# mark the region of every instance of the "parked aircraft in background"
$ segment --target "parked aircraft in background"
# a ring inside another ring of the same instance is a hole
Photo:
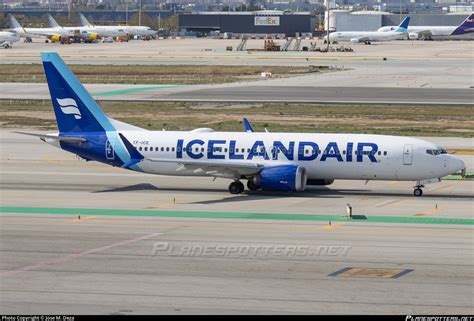
[[[407,30],[410,21],[410,17],[406,17],[395,30],[383,32],[381,31],[352,31],[334,32],[329,34],[329,42],[342,41],[349,41],[354,44],[358,43],[362,43],[369,44],[372,42],[384,41],[397,40],[407,38],[408,35]],[[324,38],[327,39],[327,36]]]
[[[463,39],[468,34],[474,32],[474,14],[470,14],[459,26],[411,26],[407,28],[410,38],[419,39],[419,38],[430,39]],[[386,26],[378,29],[378,32],[389,32],[395,30],[398,26]]]
[[[20,36],[17,34],[13,32],[5,31],[0,31],[0,46],[4,48],[11,48],[13,42],[16,42],[20,40]]]
[[[131,36],[156,36],[157,32],[146,26],[100,26],[91,24],[83,14],[79,13],[80,20],[83,27],[96,28],[95,30],[103,30],[104,32],[109,31],[117,31],[124,32]]]
[[[76,36],[80,36],[85,39],[89,40],[93,40],[104,37],[118,37],[127,35],[123,28],[119,27],[107,26],[89,26],[67,27],[61,27],[51,15],[47,13],[48,23],[50,27],[62,28],[66,30],[72,31]]]
[[[244,192],[243,180],[247,181],[248,189],[270,191],[304,191],[307,185],[330,185],[335,179],[358,180],[386,180],[415,181],[414,196],[421,196],[424,184],[438,182],[446,175],[465,170],[465,163],[459,158],[449,154],[442,148],[424,140],[406,137],[358,134],[331,134],[254,132],[249,123],[245,121],[245,132],[217,132],[208,128],[201,128],[188,131],[150,131],[112,119],[104,113],[93,98],[56,53],[42,53],[42,59],[59,132],[48,134],[31,134],[54,146],[77,155],[87,161],[96,161],[134,171],[153,174],[177,176],[202,176],[226,178],[232,180],[229,186],[230,193],[237,194]]]
[[[59,27],[47,28],[23,28],[13,15],[9,14],[8,16],[10,29],[9,30],[13,32],[22,37],[29,38],[36,38],[40,37],[49,39],[53,42],[61,41],[61,39],[68,38],[73,36],[73,32]]]

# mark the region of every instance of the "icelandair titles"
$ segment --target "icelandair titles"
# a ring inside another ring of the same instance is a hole
[[[181,160],[184,154],[193,159],[200,159],[206,156],[207,159],[251,160],[257,157],[261,157],[266,160],[279,160],[280,154],[288,160],[293,161],[309,161],[316,160],[320,155],[320,161],[324,161],[333,158],[340,162],[346,161],[349,162],[363,162],[364,157],[372,162],[378,162],[375,156],[378,150],[378,145],[374,143],[369,143],[361,142],[356,144],[352,142],[348,142],[344,149],[345,153],[341,153],[339,146],[336,142],[330,142],[320,154],[320,146],[316,142],[304,141],[299,142],[289,141],[286,145],[280,141],[274,141],[271,148],[266,148],[263,141],[255,141],[248,152],[246,148],[238,146],[236,140],[209,140],[206,142],[199,139],[195,139],[185,143],[182,138],[177,141],[176,157]],[[203,147],[207,144],[207,148]],[[354,156],[354,149],[356,152]]]

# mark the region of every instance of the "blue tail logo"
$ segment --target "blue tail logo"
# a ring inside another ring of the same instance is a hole
[[[60,107],[62,112],[65,114],[69,114],[74,115],[75,120],[76,119],[81,119],[81,114],[78,108],[77,104],[75,100],[71,98],[67,98],[61,99],[58,98],[56,99]]]
[[[474,14],[472,14],[464,20],[463,23],[456,28],[451,35],[459,35],[467,33],[474,32]]]
[[[405,20],[403,20],[395,31],[396,32],[407,32],[408,26],[410,21],[410,17],[408,16],[403,19]]]

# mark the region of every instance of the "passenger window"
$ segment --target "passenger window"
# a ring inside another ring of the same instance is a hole
[[[142,147],[137,148],[140,150],[138,151],[142,151]]]
[[[384,156],[387,156],[387,151],[384,151]]]
[[[164,150],[164,147],[161,147],[161,152],[165,151]]]
[[[144,151],[147,151],[149,149],[146,147],[144,147]]]
[[[168,146],[167,148],[166,146],[166,150],[168,153],[170,148]]]

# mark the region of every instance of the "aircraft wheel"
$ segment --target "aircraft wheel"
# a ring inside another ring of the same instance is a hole
[[[244,184],[239,181],[233,181],[229,186],[229,192],[232,194],[239,194],[243,192],[244,190]]]
[[[415,194],[413,195],[419,197],[422,196],[423,192],[422,189],[418,188],[416,189],[415,189],[413,193]]]
[[[261,188],[252,181],[253,180],[248,180],[247,185],[248,189],[254,191],[258,190],[259,189]]]

